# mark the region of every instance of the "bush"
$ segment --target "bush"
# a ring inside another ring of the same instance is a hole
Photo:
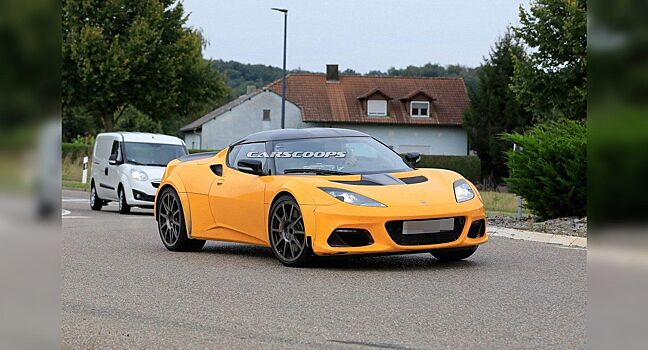
[[[504,139],[514,143],[522,147],[521,152],[508,151],[507,156],[511,176],[506,180],[510,191],[523,197],[526,201],[526,206],[535,214],[544,219],[569,216],[586,216],[586,190],[587,186],[586,173],[586,128],[583,122],[563,120],[539,125],[523,135],[515,133],[504,135]]]
[[[481,180],[481,163],[478,157],[474,156],[452,156],[430,155],[421,155],[422,158],[417,167],[422,168],[438,168],[451,170],[459,173],[469,180],[474,183],[479,183]]]
[[[93,150],[93,145],[84,144],[78,143],[62,143],[62,158],[68,157],[75,158],[86,156],[91,157]]]

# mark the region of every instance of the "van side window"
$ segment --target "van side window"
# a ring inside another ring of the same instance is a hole
[[[114,141],[112,147],[110,157],[109,159],[111,160],[115,160],[119,162],[123,161],[122,160],[122,157],[120,143],[119,141]]]

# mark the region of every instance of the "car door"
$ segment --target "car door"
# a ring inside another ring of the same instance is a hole
[[[104,168],[104,172],[105,180],[102,187],[106,188],[106,198],[116,200],[118,199],[117,190],[119,184],[120,178],[119,168],[123,162],[123,158],[122,151],[121,142],[117,140],[114,140],[111,147],[111,152],[107,163]]]
[[[267,244],[267,236],[265,226],[264,199],[265,186],[264,177],[239,171],[236,166],[239,160],[247,158],[248,152],[265,152],[265,143],[253,143],[234,146],[228,154],[226,164],[222,168],[222,173],[210,187],[210,207],[218,230],[219,239],[247,242],[257,244]],[[264,164],[264,169],[268,165]]]

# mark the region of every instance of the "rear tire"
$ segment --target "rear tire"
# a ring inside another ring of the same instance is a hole
[[[126,200],[126,196],[124,190],[122,186],[119,186],[118,193],[118,197],[119,213],[123,214],[127,214],[131,212],[130,211],[131,207],[127,204]]]
[[[98,197],[94,183],[95,182],[92,182],[90,192],[90,205],[91,209],[95,211],[99,211],[102,209],[103,205],[103,200]]]
[[[471,256],[476,251],[477,247],[472,247],[470,248],[446,251],[430,252],[437,259],[441,261],[459,261],[467,258]]]
[[[177,193],[173,188],[167,187],[160,193],[156,207],[159,233],[163,243],[166,248],[171,251],[199,251],[205,244],[206,240],[200,240],[190,239],[187,234],[183,211],[181,202]]]

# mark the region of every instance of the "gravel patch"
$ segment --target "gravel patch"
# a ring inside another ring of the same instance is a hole
[[[554,234],[574,236],[583,237],[587,237],[587,218],[569,217],[552,219],[545,221],[540,221],[538,217],[534,216],[525,216],[518,218],[511,216],[501,216],[498,215],[486,218],[489,225],[524,230]]]

